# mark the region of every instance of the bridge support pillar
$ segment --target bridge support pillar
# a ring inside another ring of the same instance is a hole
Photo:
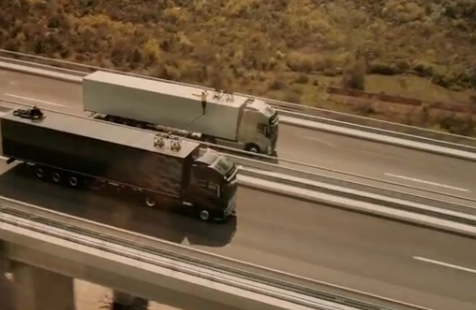
[[[113,293],[113,303],[116,305],[124,307],[131,307],[135,305],[139,300],[139,298],[127,293],[125,293],[120,291],[114,290]]]
[[[6,257],[4,251],[4,242],[0,240],[0,300],[1,308],[7,310],[14,310],[13,303],[13,290],[11,281],[7,277],[7,273],[9,270],[9,261]]]
[[[113,299],[114,309],[147,309],[149,301],[140,297],[137,297],[130,294],[115,290],[113,292]]]
[[[13,277],[15,284],[15,300],[16,310],[74,310],[75,306],[74,287],[73,278],[65,276],[43,269],[21,263],[15,262],[12,267]]]

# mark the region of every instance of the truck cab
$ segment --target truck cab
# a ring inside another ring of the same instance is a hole
[[[276,147],[279,130],[279,119],[278,112],[262,100],[252,98],[248,98],[246,104],[239,130],[238,136],[238,140],[245,142],[245,150],[255,153],[261,153],[269,155],[274,155],[276,151]]]
[[[234,162],[233,162],[225,156],[208,148],[205,152],[195,157],[192,167],[188,193],[189,197],[188,201],[193,201],[195,205],[194,208],[199,214],[200,219],[205,221],[212,220],[224,220],[235,213],[236,203],[236,197],[238,185],[237,180],[238,169]]]

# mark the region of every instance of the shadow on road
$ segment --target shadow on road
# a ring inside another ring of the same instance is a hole
[[[117,197],[103,195],[93,191],[83,191],[71,189],[54,184],[37,180],[23,164],[17,166],[0,175],[0,196],[22,201],[45,208],[109,225],[177,243],[186,243],[185,238],[192,245],[199,245],[213,247],[222,247],[230,243],[237,229],[237,218],[232,218],[223,224],[205,223],[188,217],[144,207]]]

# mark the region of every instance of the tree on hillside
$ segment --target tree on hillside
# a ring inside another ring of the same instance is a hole
[[[342,86],[348,89],[365,90],[365,78],[367,67],[366,62],[364,57],[359,56],[352,60],[344,67],[343,73]]]

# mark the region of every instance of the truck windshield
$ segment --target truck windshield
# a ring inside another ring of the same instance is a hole
[[[233,161],[229,160],[226,156],[224,156],[217,152],[209,149],[199,158],[199,162],[200,161],[208,165],[217,172],[221,175],[225,177],[229,177],[234,171],[236,167]]]
[[[211,166],[211,167],[217,171],[222,175],[226,177],[234,171],[235,166],[234,162],[233,162],[226,157],[222,155],[219,155],[215,161]]]
[[[276,111],[269,105],[263,101],[252,98],[251,98],[246,101],[248,106],[249,107],[256,110],[261,113],[266,117],[269,118],[273,116]]]

